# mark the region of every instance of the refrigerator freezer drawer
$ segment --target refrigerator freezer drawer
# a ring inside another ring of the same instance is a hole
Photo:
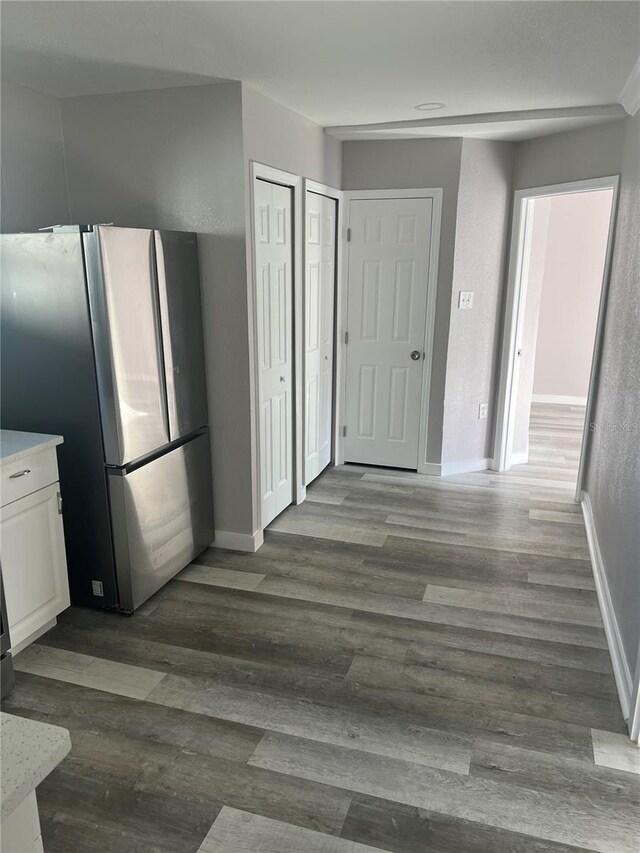
[[[145,601],[213,541],[213,506],[209,435],[205,432],[167,453],[124,475],[109,471],[108,482],[120,609],[131,612]]]

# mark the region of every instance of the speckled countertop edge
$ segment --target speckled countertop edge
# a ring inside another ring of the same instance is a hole
[[[2,429],[0,433],[0,464],[4,465],[14,463],[33,454],[63,443],[64,439],[62,436],[50,434],[42,434]]]
[[[63,759],[72,747],[69,732],[64,728],[0,712],[0,742],[1,764],[0,770],[1,790],[1,817],[6,818],[22,802]]]

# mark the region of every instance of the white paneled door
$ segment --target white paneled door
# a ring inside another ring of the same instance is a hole
[[[422,404],[428,276],[432,209],[433,201],[428,198],[351,200],[349,214],[351,238],[348,248],[348,295],[347,322],[348,334],[346,380],[346,435],[344,444],[345,462],[417,469]]]
[[[292,189],[256,178],[254,199],[255,216],[256,304],[260,410],[259,416],[261,523],[263,528],[293,501],[293,364],[292,327]]]
[[[331,460],[331,452],[334,344],[334,313],[337,203],[334,199],[308,191],[306,197],[306,260],[305,283],[305,425],[304,448],[304,480],[307,485],[320,474]]]

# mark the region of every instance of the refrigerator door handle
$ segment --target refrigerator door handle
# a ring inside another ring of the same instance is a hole
[[[169,383],[173,379],[167,375],[166,348],[164,340],[164,330],[163,307],[160,295],[160,284],[158,270],[158,259],[154,244],[154,250],[152,254],[151,268],[153,281],[153,297],[155,310],[157,359],[159,367],[159,381],[163,403],[162,412],[166,433],[169,440],[172,438],[170,425],[169,406]]]

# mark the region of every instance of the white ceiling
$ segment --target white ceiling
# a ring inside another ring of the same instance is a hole
[[[5,78],[59,97],[199,84],[237,78],[323,126],[350,125],[403,121],[437,115],[416,112],[413,105],[427,101],[444,101],[447,106],[437,116],[588,106],[615,103],[637,57],[640,40],[640,2],[417,2],[388,1],[230,2],[136,2],[91,2],[34,2],[2,2],[2,70]]]

